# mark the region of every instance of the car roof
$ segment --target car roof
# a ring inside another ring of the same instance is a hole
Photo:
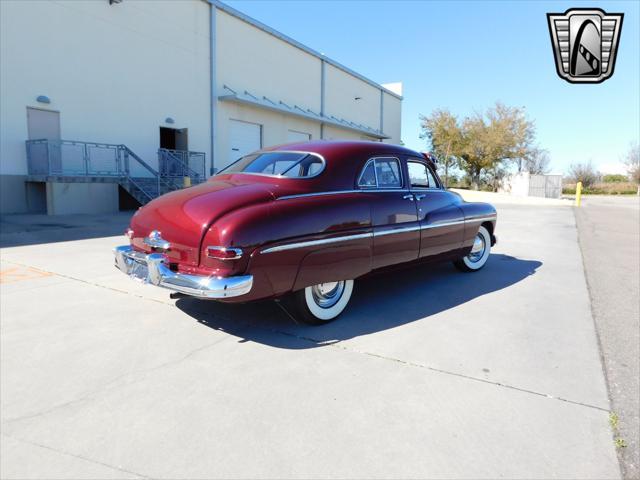
[[[367,141],[345,141],[323,140],[317,140],[313,141],[289,143],[275,146],[263,149],[263,151],[298,151],[316,153],[331,161],[331,160],[341,158],[348,158],[351,156],[369,155],[406,155],[415,156],[422,158],[423,154],[398,145],[379,142]]]

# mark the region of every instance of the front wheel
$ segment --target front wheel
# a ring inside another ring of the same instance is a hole
[[[471,272],[480,270],[487,263],[491,248],[491,237],[489,231],[484,226],[480,226],[472,247],[470,252],[465,256],[454,261],[454,265],[460,270],[466,272]]]
[[[320,325],[328,323],[338,317],[345,309],[351,297],[353,290],[354,280],[343,280],[341,281],[323,283],[308,287],[293,294],[292,303],[294,318],[302,323],[313,325]]]

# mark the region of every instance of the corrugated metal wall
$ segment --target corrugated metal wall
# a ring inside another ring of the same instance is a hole
[[[562,191],[562,175],[530,175],[529,182],[529,196],[552,198],[560,198]]]

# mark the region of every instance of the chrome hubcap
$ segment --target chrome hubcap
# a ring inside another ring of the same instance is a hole
[[[345,288],[345,281],[340,281],[338,282],[332,282],[322,283],[311,287],[313,297],[316,304],[322,308],[332,308],[341,298]]]
[[[471,251],[467,257],[471,262],[478,262],[483,256],[485,252],[486,246],[484,236],[478,233],[475,238]]]

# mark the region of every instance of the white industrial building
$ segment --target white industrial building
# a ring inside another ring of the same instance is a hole
[[[90,213],[115,211],[136,200],[141,202],[182,185],[186,178],[197,183],[244,154],[263,147],[305,139],[361,139],[400,143],[401,84],[380,85],[217,0],[150,1],[146,0],[1,0],[0,5],[0,212]]]

